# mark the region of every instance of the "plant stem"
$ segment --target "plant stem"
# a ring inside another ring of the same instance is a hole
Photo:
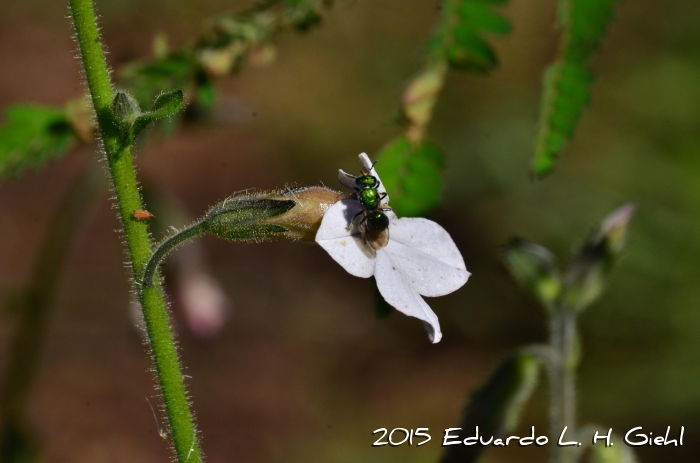
[[[61,276],[64,263],[73,242],[101,186],[99,167],[95,164],[85,167],[76,177],[62,199],[50,222],[44,239],[38,253],[38,258],[18,309],[17,325],[9,349],[9,357],[3,377],[4,382],[0,396],[0,461],[17,461],[17,452],[25,451],[18,439],[23,438],[25,404],[39,363],[48,312]]]
[[[133,275],[141,275],[151,252],[149,235],[146,223],[136,220],[133,216],[133,211],[143,209],[133,164],[131,148],[122,146],[119,131],[114,123],[111,111],[113,92],[96,22],[92,0],[70,0],[70,7],[86,78],[97,118],[101,138],[116,198]],[[179,462],[199,463],[201,459],[196,430],[190,409],[165,301],[159,278],[153,286],[141,288],[138,293],[143,313],[160,391],[163,398],[174,450]]]
[[[555,354],[549,364],[550,388],[551,397],[550,418],[552,448],[551,463],[573,463],[578,453],[578,447],[574,446],[561,447],[556,444],[565,427],[567,428],[564,441],[571,441],[576,438],[575,419],[576,398],[575,379],[575,372],[578,361],[576,351],[576,312],[562,305],[557,305],[550,321],[550,344]]]
[[[151,286],[155,275],[159,266],[163,259],[179,245],[196,237],[202,235],[206,232],[205,228],[206,224],[200,221],[193,224],[181,230],[165,239],[156,247],[146,265],[141,283],[145,286]]]

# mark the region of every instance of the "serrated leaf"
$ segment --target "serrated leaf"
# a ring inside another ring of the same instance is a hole
[[[455,42],[447,51],[448,62],[453,68],[481,72],[487,72],[497,65],[497,59],[495,53],[487,42],[477,35],[475,31],[467,27],[460,27],[455,32]]]
[[[460,16],[464,24],[468,25],[475,29],[478,29],[495,34],[502,35],[510,33],[512,29],[510,22],[496,12],[487,4],[474,1],[463,1],[460,7]]]
[[[445,19],[438,31],[434,41],[440,54],[445,58],[452,68],[482,73],[492,70],[498,63],[495,53],[487,41],[483,38],[484,34],[504,35],[511,32],[511,23],[491,7],[491,5],[502,2],[479,0],[454,0],[445,3]]]
[[[551,309],[560,294],[562,284],[560,275],[556,265],[556,258],[548,249],[520,238],[514,238],[505,246],[503,251],[509,271],[518,282],[529,291],[546,307]]]
[[[562,35],[562,44],[558,58],[545,72],[543,80],[543,96],[540,111],[540,119],[533,160],[533,173],[537,178],[551,172],[557,158],[573,134],[583,110],[589,103],[592,75],[589,69],[590,59],[598,49],[603,36],[612,17],[612,10],[617,0],[569,0],[561,3],[564,13],[563,22],[565,29]]]
[[[377,167],[391,200],[390,206],[394,209],[399,216],[423,216],[439,204],[443,182],[442,177],[443,159],[439,148],[432,142],[425,140],[414,144],[403,135],[385,146],[378,155]]]
[[[474,392],[465,408],[460,425],[461,431],[454,431],[454,435],[459,436],[453,440],[462,440],[466,437],[475,435],[475,429],[478,425],[480,435],[498,437],[511,432],[516,426],[521,413],[522,409],[534,390],[538,380],[540,362],[533,354],[526,352],[518,352],[505,359],[478,390]],[[476,461],[485,447],[480,445],[467,446],[461,444],[448,446],[442,459],[441,463],[471,463]]]
[[[47,162],[57,158],[66,153],[76,140],[76,136],[64,111],[58,108],[34,105],[16,105],[8,108],[5,114],[5,121],[0,127],[0,179],[12,176],[17,176],[26,169],[37,169],[41,167]]]

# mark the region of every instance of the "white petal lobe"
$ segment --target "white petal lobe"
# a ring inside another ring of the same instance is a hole
[[[343,200],[336,203],[325,212],[322,222],[314,240],[337,262],[349,273],[357,277],[368,278],[374,274],[375,266],[374,251],[366,245],[357,228],[357,224],[349,231],[348,226],[353,217],[362,209],[356,200]]]
[[[412,285],[398,267],[392,261],[391,255],[384,248],[376,253],[375,277],[379,291],[384,299],[395,308],[405,314],[419,319],[425,322],[429,337],[431,342],[435,343],[439,342],[442,336],[437,316],[428,305],[414,289]]]
[[[458,268],[438,260],[435,256],[405,245],[392,239],[384,249],[389,255],[394,266],[399,269],[406,280],[416,292],[424,296],[433,297],[445,295],[455,291],[465,284],[470,274],[464,269]]]
[[[446,264],[459,269],[466,270],[465,264],[461,254],[447,231],[435,222],[422,218],[402,218],[393,220],[392,219],[390,231],[392,240],[424,253]]]

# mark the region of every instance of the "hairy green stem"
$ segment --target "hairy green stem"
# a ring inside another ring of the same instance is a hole
[[[551,463],[574,463],[579,449],[575,446],[561,447],[557,445],[559,439],[566,426],[567,429],[563,441],[573,441],[576,437],[575,411],[576,404],[575,372],[577,365],[577,356],[575,351],[576,333],[576,315],[575,311],[561,305],[556,307],[551,319],[550,343],[554,354],[550,360],[549,367],[551,401],[550,410],[550,424],[552,445]]]
[[[113,91],[96,22],[92,0],[70,0],[70,7],[89,90],[99,126],[99,130],[117,202],[133,275],[142,275],[151,252],[149,233],[145,223],[134,218],[133,211],[143,209],[135,173],[130,147],[122,147],[121,138],[110,109],[113,97]],[[165,300],[160,283],[157,279],[153,286],[141,288],[138,294],[143,313],[160,391],[162,395],[175,454],[180,462],[198,463],[202,461],[193,416],[190,410]]]
[[[153,252],[146,265],[141,283],[145,286],[151,286],[155,275],[160,264],[173,250],[181,244],[206,233],[206,224],[203,222],[196,222],[162,241]]]
[[[4,381],[0,396],[0,461],[19,461],[19,454],[26,451],[21,442],[27,436],[22,436],[24,425],[24,409],[39,363],[48,313],[52,301],[61,275],[63,266],[76,236],[101,187],[101,169],[95,165],[86,167],[75,179],[62,199],[49,224],[45,238],[39,249],[37,261],[19,306],[17,324],[9,350],[9,357],[3,377]]]

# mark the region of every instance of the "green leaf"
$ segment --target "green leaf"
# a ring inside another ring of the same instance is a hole
[[[484,3],[475,1],[463,1],[460,7],[460,16],[464,24],[473,28],[500,35],[505,35],[510,33],[512,29],[510,22],[490,8],[490,6]]]
[[[590,86],[593,79],[589,67],[590,60],[599,47],[608,25],[612,18],[612,9],[618,0],[561,0],[562,20],[565,29],[561,39],[562,43],[557,60],[545,72],[543,80],[543,96],[540,111],[540,117],[533,161],[533,172],[536,177],[540,177],[548,173],[553,169],[556,159],[574,133],[578,121],[584,108],[588,105],[590,98]]]
[[[471,399],[465,408],[460,426],[461,431],[452,431],[460,441],[467,437],[475,435],[475,429],[478,425],[480,435],[498,437],[511,432],[516,426],[522,409],[534,390],[538,380],[540,362],[533,354],[523,351],[514,354],[505,359],[478,390],[473,393]],[[480,445],[452,445],[447,447],[441,463],[470,463],[476,461],[485,447]]]
[[[196,99],[202,108],[209,109],[213,107],[216,99],[216,89],[211,79],[203,72],[199,72],[195,78],[196,92]]]
[[[0,180],[12,176],[16,177],[26,169],[38,169],[49,161],[57,158],[66,153],[76,140],[76,136],[64,111],[58,108],[34,105],[16,105],[8,108],[5,115],[5,121],[0,127]]]
[[[390,206],[400,216],[423,216],[439,204],[443,182],[442,178],[443,160],[442,153],[436,145],[426,140],[414,144],[405,137],[401,136],[391,142],[382,149],[377,158],[377,167],[390,198]]]
[[[184,106],[184,96],[182,90],[174,90],[176,91],[162,93],[157,97],[148,111],[143,112],[135,118],[128,133],[128,137],[132,144],[137,135],[153,121],[176,114]]]
[[[528,290],[546,307],[551,309],[559,296],[562,285],[561,278],[556,265],[556,258],[548,249],[520,238],[513,238],[504,248],[503,252],[510,272],[519,283]]]
[[[503,3],[499,1],[475,0],[449,0],[444,3],[444,18],[434,40],[434,45],[437,55],[445,58],[452,68],[482,73],[486,73],[497,66],[498,61],[494,51],[487,41],[483,38],[484,34],[506,35],[511,32],[511,23],[492,8],[492,4]]]

